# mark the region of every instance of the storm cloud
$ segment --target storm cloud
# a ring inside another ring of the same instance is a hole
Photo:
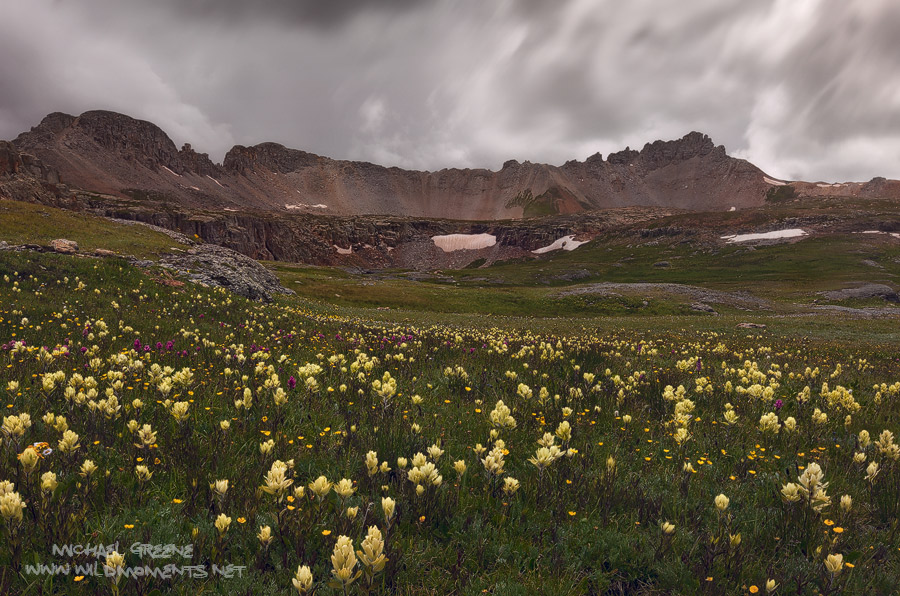
[[[900,4],[889,0],[849,2],[838,0],[686,0],[682,1],[528,0],[274,0],[258,2],[231,0],[79,0],[0,0],[0,138],[13,138],[53,110],[76,114],[92,109],[110,109],[157,123],[178,143],[189,142],[219,161],[231,145],[272,141],[324,155],[423,169],[462,166],[498,168],[506,159],[559,163],[699,131],[778,178],[832,181],[865,180],[878,175],[900,179],[900,37]]]

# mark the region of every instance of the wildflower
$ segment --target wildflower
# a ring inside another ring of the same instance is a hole
[[[185,421],[188,417],[188,409],[190,405],[189,402],[184,401],[180,401],[174,403],[171,408],[170,412],[177,422],[181,423]]]
[[[780,428],[778,416],[772,412],[770,412],[761,416],[758,427],[760,431],[766,434],[776,434],[779,432]]]
[[[23,518],[22,511],[27,505],[21,498],[18,492],[12,492],[11,490],[8,492],[0,493],[0,514],[6,523],[15,527],[21,523]]]
[[[313,582],[313,577],[309,567],[305,565],[298,567],[295,577],[292,580],[293,585],[300,595],[306,594],[312,588]]]
[[[321,501],[330,491],[333,485],[323,474],[313,482],[309,484],[309,488],[317,497]]]
[[[371,477],[375,475],[378,471],[379,464],[378,459],[377,452],[373,451],[369,451],[366,456],[365,462],[367,469],[368,475]]]
[[[274,439],[270,439],[266,441],[259,444],[259,450],[262,455],[266,455],[270,453],[274,447]]]
[[[265,485],[260,487],[266,493],[272,495],[277,495],[279,502],[285,490],[293,484],[293,480],[286,478],[286,473],[289,466],[277,459],[272,465],[265,477]]]
[[[334,489],[337,494],[342,498],[340,499],[345,499],[353,494],[356,490],[349,479],[343,479],[334,485]]]
[[[29,446],[18,456],[21,463],[26,474],[29,474],[37,467],[40,457],[37,451],[33,446]]]
[[[870,482],[874,482],[875,477],[879,474],[879,466],[877,462],[871,462],[867,468],[866,473],[866,479]]]
[[[482,461],[484,467],[487,472],[492,475],[499,476],[503,473],[505,464],[503,450],[495,446]]]
[[[829,573],[830,573],[834,576],[838,575],[841,571],[843,567],[843,554],[830,554],[826,559],[824,564]]]
[[[209,486],[219,499],[224,499],[229,487],[229,479],[224,479],[222,480],[217,480]]]
[[[884,430],[880,435],[879,439],[874,442],[879,451],[883,456],[892,460],[896,460],[900,459],[900,445],[894,444],[894,436],[892,432],[888,430]]]
[[[370,585],[374,576],[382,570],[387,562],[387,559],[383,553],[384,545],[384,541],[381,532],[375,525],[369,527],[366,538],[362,541],[361,546],[362,550],[355,551],[357,555],[365,568],[366,575]]]
[[[260,532],[256,535],[261,544],[264,548],[268,548],[268,547],[273,539],[273,537],[270,526],[260,526]]]
[[[724,512],[728,507],[730,501],[728,497],[723,494],[719,494],[714,501],[716,507],[720,512]]]
[[[125,560],[123,555],[115,551],[107,555],[104,564],[104,572],[107,576],[111,576],[115,577],[115,581],[117,584],[121,576],[118,570],[124,567]]]
[[[616,470],[616,459],[611,455],[607,457],[606,463],[607,473],[610,475],[614,474]]]
[[[388,497],[384,497],[382,500],[382,508],[386,521],[390,522],[393,518],[395,513],[395,507],[396,503],[392,498]]]
[[[766,583],[766,594],[770,594],[774,593],[778,586],[778,585],[774,579],[768,579]]]
[[[224,536],[228,529],[231,523],[232,519],[224,514],[219,514],[215,522],[215,527],[219,532],[220,536]]]
[[[439,460],[445,451],[440,448],[439,444],[432,444],[428,449],[428,453],[431,458],[435,461]]]
[[[499,428],[514,429],[517,424],[515,419],[511,416],[509,407],[505,405],[503,401],[499,400],[490,414],[490,421],[495,428]]]
[[[800,489],[799,485],[791,482],[784,485],[781,490],[782,496],[787,502],[796,502],[800,500],[800,495],[799,493]]]
[[[735,534],[729,534],[729,543],[732,548],[737,548],[741,544],[742,540],[741,533]]]
[[[849,512],[852,508],[852,498],[850,495],[846,494],[841,497],[840,503],[841,509],[845,512]]]
[[[811,462],[798,479],[800,484],[799,491],[809,504],[816,511],[820,511],[831,503],[831,498],[826,494],[825,490],[829,484],[824,481],[824,473],[816,462]]]
[[[352,520],[355,519],[358,513],[359,508],[360,507],[357,506],[353,507],[348,507],[345,512],[347,517]]]
[[[460,478],[465,473],[467,468],[466,464],[464,460],[458,460],[454,462],[454,469]]]
[[[134,446],[141,448],[146,448],[157,442],[157,435],[155,431],[153,431],[151,425],[145,423],[138,432],[138,441]]]
[[[58,487],[57,477],[55,473],[49,471],[44,473],[41,477],[41,489],[45,492],[52,493]]]
[[[137,465],[135,468],[135,473],[140,484],[142,484],[147,481],[151,478],[153,474],[149,470],[146,465]]]
[[[98,468],[95,463],[91,460],[87,459],[82,464],[80,468],[80,475],[86,478],[90,478],[92,475]]]
[[[507,497],[510,497],[516,493],[520,486],[519,480],[511,477],[505,477],[504,480],[504,484],[502,489],[504,493]]]
[[[333,565],[332,575],[335,581],[333,583],[335,588],[342,588],[345,590],[351,584],[361,575],[361,571],[353,572],[357,564],[357,559],[353,548],[352,541],[349,537],[343,535],[339,536],[331,557],[332,567]]]
[[[663,521],[661,525],[661,529],[664,535],[668,536],[673,534],[675,530],[675,525],[667,521]]]

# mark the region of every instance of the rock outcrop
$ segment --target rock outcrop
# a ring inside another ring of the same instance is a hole
[[[893,288],[884,284],[867,283],[858,287],[832,291],[821,292],[820,294],[829,300],[839,301],[853,299],[882,299],[891,302],[896,303],[900,302],[900,298]]]
[[[208,244],[204,244],[191,249],[185,253],[176,255],[166,255],[160,264],[186,275],[193,281],[211,286],[222,287],[234,293],[252,300],[271,302],[274,294],[293,294],[293,290],[288,290],[281,285],[276,275],[254,260],[225,247]]]
[[[65,202],[69,195],[68,190],[64,185],[60,184],[60,177],[57,169],[48,165],[33,155],[18,150],[15,145],[7,141],[0,141],[0,198],[4,198],[29,202],[37,202],[53,205],[58,205]]]

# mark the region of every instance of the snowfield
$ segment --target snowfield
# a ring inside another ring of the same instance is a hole
[[[720,237],[730,243],[742,242],[749,241],[779,239],[801,237],[808,233],[801,229],[788,229],[769,232],[724,236]]]
[[[319,204],[311,205],[303,203],[298,203],[296,204],[285,204],[285,208],[290,210],[295,209],[309,208],[324,209],[328,209],[327,205],[323,204]]]
[[[561,249],[567,251],[572,251],[588,241],[578,241],[574,240],[574,235],[569,235],[558,239],[548,246],[542,247],[530,252],[537,254],[542,254]]]
[[[495,235],[483,233],[484,234],[454,234],[433,236],[432,239],[436,246],[445,252],[451,252],[459,250],[475,250],[490,247],[496,245],[496,239]]]

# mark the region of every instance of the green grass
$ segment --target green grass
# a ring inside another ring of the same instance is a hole
[[[193,564],[229,563],[248,566],[243,578],[123,580],[122,593],[288,594],[297,565],[310,565],[320,594],[343,593],[327,586],[334,540],[343,533],[359,547],[368,527],[378,525],[387,537],[388,566],[378,577],[380,594],[605,594],[742,594],[774,577],[781,593],[895,593],[900,566],[895,540],[900,467],[874,448],[859,445],[859,430],[900,432],[900,393],[876,397],[873,384],[898,382],[896,360],[900,337],[897,325],[828,315],[809,317],[731,313],[716,317],[659,313],[647,316],[619,312],[575,318],[442,312],[434,307],[382,310],[375,305],[335,305],[330,296],[280,298],[276,305],[258,305],[216,289],[166,286],[122,261],[4,252],[0,260],[0,324],[0,395],[6,416],[30,413],[31,426],[21,438],[5,435],[0,451],[0,480],[11,480],[28,503],[21,527],[2,522],[0,592],[14,594],[112,594],[110,579],[30,576],[23,565],[54,560],[49,547],[53,542],[193,545]],[[294,462],[287,478],[302,487],[320,475],[353,480],[356,491],[344,505],[333,491],[319,504],[307,494],[282,502],[258,490],[275,459]],[[505,476],[520,480],[518,493],[504,496],[472,449],[492,442],[490,413],[499,399],[510,406],[516,428],[495,428],[508,451]],[[780,488],[814,460],[822,464],[833,504],[819,515],[781,501]],[[444,481],[419,498],[396,459],[424,452],[439,439],[445,454],[436,462]],[[554,433],[563,419],[571,423],[573,452],[540,474],[528,460],[544,432]],[[679,448],[672,438],[674,403],[662,397],[669,385],[684,385],[695,406],[690,440]],[[771,401],[742,394],[725,384],[743,386],[745,361],[757,362],[763,385],[778,384]],[[193,380],[163,396],[151,374],[153,364],[193,371]],[[860,407],[846,423],[844,410],[819,395],[822,382],[851,388]],[[796,417],[798,431],[767,434],[757,428],[760,415],[775,410],[774,398],[784,400],[779,418]],[[61,432],[43,418],[48,411],[65,417],[82,445],[71,457],[56,448]],[[329,269],[288,268],[306,287],[358,278]],[[26,444],[45,440],[55,448],[29,476],[17,458]],[[140,451],[127,424],[132,419],[157,431],[156,447]],[[74,373],[98,380],[94,409],[63,390],[86,387]],[[852,455],[860,449],[883,468],[873,485]],[[386,372],[397,381],[397,393],[384,401],[372,387]],[[833,580],[822,561],[828,553],[842,553],[848,566]],[[397,500],[398,516],[388,532],[380,507],[383,495]],[[298,368],[307,363],[320,364],[316,390],[307,390]],[[393,470],[369,477],[364,461],[370,449]],[[279,408],[266,381],[275,374],[289,399]],[[56,472],[60,487],[43,495],[38,482],[43,472]],[[189,403],[186,422],[176,422],[167,399]],[[220,511],[233,518],[225,537],[219,539],[213,523]],[[276,539],[266,550],[255,537],[261,525],[271,526]],[[226,477],[231,483],[221,505],[208,486]],[[370,368],[349,369],[360,351],[379,358]],[[133,470],[143,461],[154,477],[139,487]],[[721,492],[732,500],[726,515],[717,513],[712,499]],[[168,563],[128,552],[128,566]],[[768,324],[765,330],[736,329],[743,316]],[[722,422],[727,401],[741,416],[732,428]],[[78,473],[85,458],[100,468],[90,481]],[[122,410],[101,413],[110,388]],[[248,389],[255,403],[246,411],[233,405]],[[853,495],[853,509],[845,514],[837,503],[843,493]],[[668,520],[677,527],[671,539],[663,539],[659,523]],[[714,390],[699,395],[694,389],[700,377],[708,378]],[[42,376],[58,371],[65,379],[47,389]],[[741,547],[725,548],[729,532],[742,534]],[[812,408],[828,412],[827,423],[812,424]],[[627,296],[606,309],[639,307]],[[468,378],[454,379],[444,369],[461,366]],[[809,404],[794,397],[808,384],[812,390]],[[457,459],[469,467],[460,481],[453,467]],[[25,351],[9,353],[14,340],[27,340]],[[616,457],[616,475],[606,475],[609,455]],[[272,438],[273,452],[261,455],[259,445]],[[345,505],[359,506],[356,519],[347,519]],[[639,370],[641,380],[616,384]],[[804,372],[807,366],[821,368],[816,379]],[[519,384],[528,385],[535,395],[523,397]],[[542,385],[550,392],[542,404],[537,394]],[[697,474],[681,471],[686,458]]]
[[[34,204],[0,199],[0,240],[15,244],[36,244],[47,245],[52,239],[64,238],[78,242],[80,252],[89,252],[99,248],[143,258],[156,258],[162,253],[185,247],[166,235],[141,225],[130,226],[116,223],[100,217]]]

